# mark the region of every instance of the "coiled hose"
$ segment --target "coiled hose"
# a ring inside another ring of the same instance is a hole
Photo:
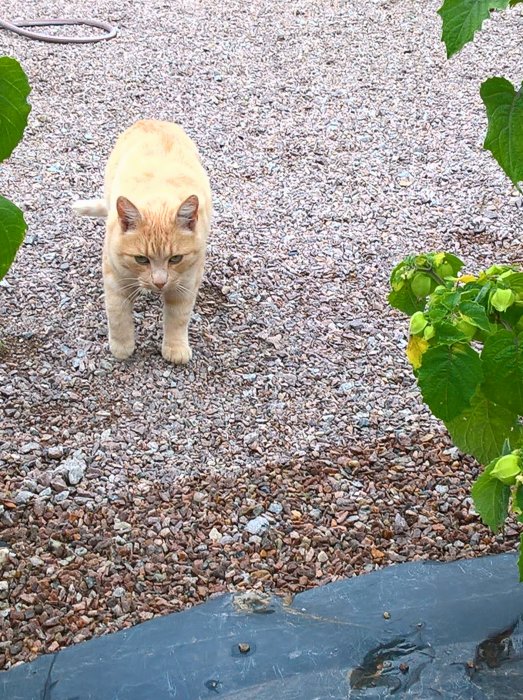
[[[28,38],[45,42],[67,44],[81,44],[97,42],[114,38],[118,32],[118,28],[106,22],[98,20],[81,19],[44,18],[37,20],[17,20],[9,21],[0,19],[0,28],[2,28]],[[84,36],[74,37],[56,36],[27,30],[23,27],[50,26],[63,26],[66,25],[84,25],[93,27],[103,30],[105,33],[92,36]]]

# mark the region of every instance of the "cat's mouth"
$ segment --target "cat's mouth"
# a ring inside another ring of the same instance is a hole
[[[141,287],[142,293],[148,296],[162,296],[163,293],[165,288],[161,290],[154,286],[146,285],[141,285]]]

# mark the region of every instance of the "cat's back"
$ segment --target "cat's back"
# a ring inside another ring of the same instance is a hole
[[[203,187],[208,185],[207,176],[201,162],[196,145],[179,124],[160,120],[140,120],[124,131],[117,140],[108,162],[106,170],[106,185],[112,188],[116,179],[123,180],[130,176],[135,181],[141,174],[151,176],[159,180],[174,176],[187,177],[200,180]]]
[[[147,154],[157,157],[184,154],[198,159],[198,152],[195,144],[182,127],[175,123],[159,120],[140,120],[124,131],[117,140],[111,157],[119,158],[130,152],[137,152],[142,155]]]

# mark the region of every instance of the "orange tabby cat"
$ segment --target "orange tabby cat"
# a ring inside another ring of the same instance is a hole
[[[105,175],[105,200],[78,201],[72,206],[79,214],[107,217],[103,259],[105,303],[109,329],[109,343],[112,354],[119,359],[128,358],[135,350],[133,311],[133,303],[142,290],[150,290],[163,296],[164,306],[163,319],[164,329],[162,354],[165,359],[176,364],[188,363],[192,355],[188,340],[188,325],[202,277],[212,208],[209,180],[201,164],[195,144],[178,125],[164,121],[142,120],[133,125],[120,136],[109,158]]]

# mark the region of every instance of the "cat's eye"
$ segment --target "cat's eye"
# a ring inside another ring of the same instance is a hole
[[[142,265],[146,265],[149,263],[149,259],[145,256],[134,256],[135,261],[139,264]]]
[[[184,255],[174,255],[176,256],[172,256],[169,260],[170,263],[175,264],[179,263],[182,260],[183,256]]]

